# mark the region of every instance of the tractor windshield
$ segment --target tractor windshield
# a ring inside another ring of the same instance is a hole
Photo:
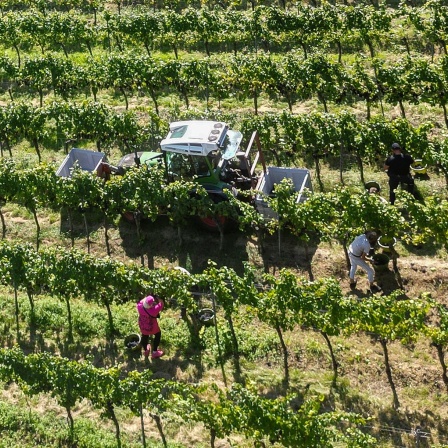
[[[168,172],[176,181],[179,177],[185,179],[196,177],[207,177],[211,175],[211,168],[207,157],[166,152],[166,156]]]

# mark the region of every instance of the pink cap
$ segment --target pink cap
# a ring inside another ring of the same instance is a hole
[[[155,301],[154,297],[152,296],[147,296],[147,297],[143,299],[143,304],[144,308],[148,308],[152,307]]]

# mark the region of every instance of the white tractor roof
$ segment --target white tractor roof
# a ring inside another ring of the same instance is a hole
[[[222,147],[229,128],[227,124],[223,122],[195,120],[189,121],[181,121],[171,123],[169,132],[166,138],[161,141],[161,149],[164,151],[203,156],[207,156],[212,151],[216,151]]]

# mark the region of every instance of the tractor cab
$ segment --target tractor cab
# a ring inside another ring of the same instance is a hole
[[[192,120],[171,123],[167,137],[161,141],[161,149],[165,156],[168,179],[172,181],[180,179],[194,179],[203,186],[210,185],[224,187],[228,180],[225,175],[226,168],[230,159],[235,156],[241,142],[242,136],[241,132],[230,130],[225,123],[221,122]]]
[[[145,164],[153,166],[163,162],[165,167],[167,183],[182,180],[192,180],[203,186],[206,190],[215,194],[226,189],[231,189],[234,193],[240,190],[248,190],[257,186],[258,177],[254,170],[259,162],[263,165],[263,170],[266,170],[257,134],[254,132],[247,148],[244,152],[240,147],[243,137],[241,132],[230,129],[225,122],[202,120],[175,121],[170,124],[168,134],[161,142],[159,152],[137,152],[125,155],[119,162],[118,166],[124,169],[136,164]]]

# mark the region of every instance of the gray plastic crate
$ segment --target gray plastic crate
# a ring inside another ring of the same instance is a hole
[[[265,219],[278,219],[277,213],[269,207],[265,197],[271,195],[274,189],[274,185],[279,183],[286,178],[292,179],[295,192],[300,192],[297,199],[298,203],[306,200],[306,194],[304,194],[305,189],[312,191],[312,187],[310,173],[308,169],[279,167],[267,167],[266,173],[263,173],[258,183],[257,188],[262,194],[257,194],[255,201],[256,210],[263,215]]]
[[[101,152],[94,151],[76,148],[73,148],[69,153],[61,164],[56,173],[56,175],[63,177],[71,177],[71,169],[77,164],[82,170],[99,173],[102,162],[107,162],[107,158],[105,154]]]

